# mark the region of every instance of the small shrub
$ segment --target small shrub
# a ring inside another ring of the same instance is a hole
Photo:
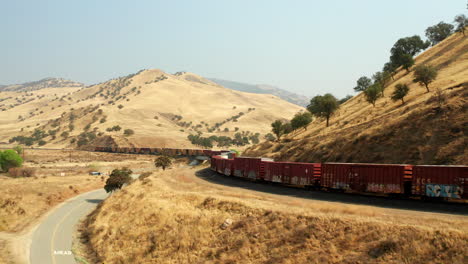
[[[134,134],[134,131],[131,129],[125,129],[124,132],[125,137],[126,136],[130,136]]]

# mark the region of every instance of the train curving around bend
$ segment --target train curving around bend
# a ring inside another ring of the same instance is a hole
[[[280,184],[285,185],[300,186],[308,189],[360,193],[376,195],[411,197],[417,197],[425,199],[452,200],[468,200],[468,166],[389,164],[339,163],[276,162],[269,158],[236,157],[236,154],[226,150],[186,149],[164,148],[132,148],[110,147],[96,147],[96,151],[117,153],[166,155],[175,156],[204,156],[210,159],[212,170],[224,175]]]

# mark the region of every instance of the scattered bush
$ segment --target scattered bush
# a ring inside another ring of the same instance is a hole
[[[3,171],[8,172],[10,168],[20,167],[22,166],[23,160],[19,154],[14,150],[9,149],[11,150],[6,150],[2,152],[0,150],[0,167]]]
[[[156,167],[161,167],[164,171],[165,169],[165,168],[170,166],[172,163],[172,161],[170,157],[166,156],[160,156],[156,158],[154,162]]]
[[[126,168],[121,168],[123,169],[114,169],[109,176],[109,177],[106,181],[104,188],[107,193],[112,192],[123,187],[124,184],[126,184],[130,183],[132,171],[130,169]]]
[[[134,134],[134,130],[130,129],[125,129],[124,132],[125,137],[126,136],[130,136]]]

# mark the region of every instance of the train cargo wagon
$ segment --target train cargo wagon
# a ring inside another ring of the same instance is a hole
[[[312,185],[318,185],[320,177],[320,171],[321,163],[302,163],[290,162],[284,164],[284,171],[288,170],[287,175],[288,173],[288,178],[289,182],[288,183],[294,185],[301,185],[305,186]]]
[[[251,179],[263,179],[262,160],[261,158],[247,158],[245,165],[246,165],[245,170],[244,177],[250,178]]]
[[[265,181],[282,183],[283,167],[283,162],[264,161],[263,163],[262,161],[264,168],[264,179]]]
[[[237,177],[244,177],[245,166],[246,160],[245,158],[235,158],[234,161],[234,170],[233,175]]]
[[[224,168],[224,172],[223,174],[227,176],[232,176],[233,171],[234,159],[225,159],[224,161],[225,163]]]
[[[216,168],[218,173],[223,174],[224,170],[224,160],[226,160],[222,157],[220,157],[220,158],[215,161],[217,161]]]
[[[324,163],[321,168],[322,168],[321,186],[326,188],[340,190],[351,190],[350,183],[351,165],[344,163]]]
[[[322,165],[322,172],[321,185],[328,188],[343,190],[350,190],[358,192],[377,193],[387,194],[391,193],[400,194],[411,194],[411,165],[379,164],[355,164],[333,163],[326,163]]]
[[[352,190],[360,192],[376,193],[391,194],[411,194],[411,178],[412,166],[403,164],[351,164],[350,185]]]
[[[418,195],[430,197],[450,198],[459,199],[468,199],[468,166],[444,166],[418,165],[413,167],[413,181],[412,192],[414,195]]]
[[[216,171],[217,171],[217,160],[220,158],[216,156],[212,156],[214,157],[211,157],[210,162],[210,166],[211,170]]]

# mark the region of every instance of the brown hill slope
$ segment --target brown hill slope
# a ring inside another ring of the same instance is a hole
[[[0,92],[0,107],[4,109],[0,114],[0,141],[6,142],[14,136],[31,136],[36,128],[49,134],[43,139],[49,147],[74,147],[83,137],[92,141],[95,135],[102,136],[112,136],[112,141],[107,138],[107,142],[113,141],[122,146],[194,147],[187,139],[187,135],[201,133],[205,138],[213,135],[233,137],[238,132],[245,136],[260,133],[260,137],[269,132],[271,122],[276,119],[288,119],[303,108],[282,100],[275,96],[263,94],[254,94],[235,91],[220,86],[195,74],[187,73],[168,74],[159,70],[145,70],[134,74],[84,88],[56,89],[46,89],[30,92]],[[134,135],[123,136],[124,129],[134,129]],[[108,131],[111,127],[121,127],[118,131]]]
[[[298,131],[287,136],[279,142],[266,142],[251,147],[243,154],[253,156],[269,156],[279,160],[318,162],[322,161],[349,162],[411,163],[418,164],[468,164],[468,158],[466,138],[468,134],[467,103],[468,95],[468,38],[460,34],[455,34],[421,54],[415,59],[416,65],[427,64],[434,66],[439,70],[438,77],[430,86],[431,92],[427,93],[425,88],[413,82],[413,72],[408,73],[401,69],[385,90],[385,97],[378,100],[375,108],[365,101],[364,94],[360,93],[345,103],[332,118],[330,126],[326,128],[324,120],[314,120],[308,127],[307,131]],[[405,105],[391,100],[390,96],[398,82],[408,84],[410,88]]]

